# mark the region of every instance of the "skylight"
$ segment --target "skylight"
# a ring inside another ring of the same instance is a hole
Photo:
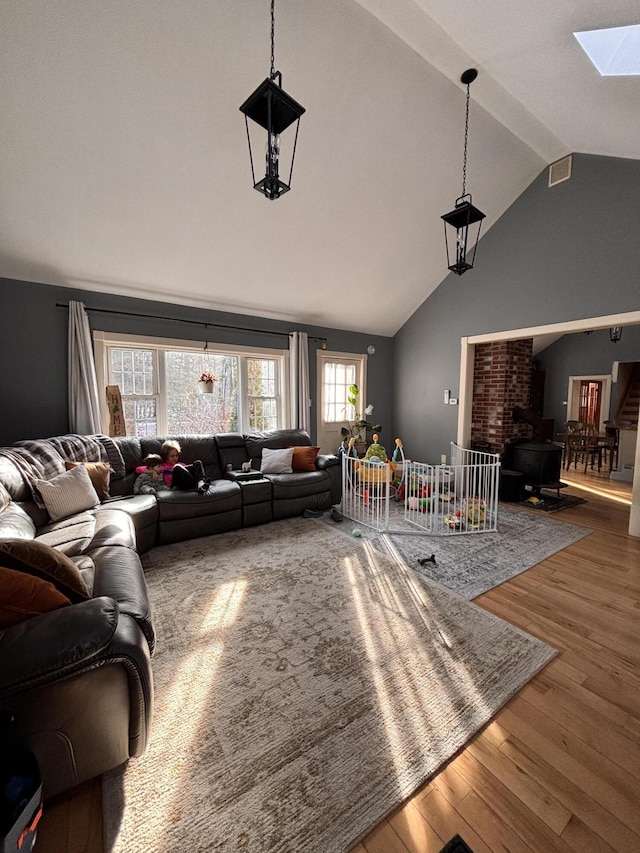
[[[640,25],[635,25],[588,31],[576,32],[574,35],[594,65],[602,76],[619,76],[640,75]]]

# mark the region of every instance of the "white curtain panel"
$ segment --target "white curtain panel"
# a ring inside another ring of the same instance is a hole
[[[306,332],[290,332],[289,337],[290,377],[291,427],[305,430],[310,432],[310,401],[308,336]]]
[[[89,321],[84,304],[77,301],[69,301],[68,356],[69,423],[71,432],[83,435],[102,433],[97,382]]]

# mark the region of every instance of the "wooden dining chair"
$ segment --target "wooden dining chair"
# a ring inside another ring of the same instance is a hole
[[[563,461],[563,466],[568,470],[573,462],[577,468],[577,460],[583,456],[583,438],[585,425],[581,422],[577,420],[570,420],[565,423],[564,434]]]

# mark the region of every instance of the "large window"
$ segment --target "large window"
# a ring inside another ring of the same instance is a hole
[[[205,349],[183,342],[162,341],[95,333],[96,364],[99,385],[118,385],[121,394],[127,435],[192,434],[207,434],[233,431],[250,432],[283,427],[286,408],[283,401],[285,351],[259,351],[206,344]],[[213,393],[201,393],[198,378],[205,371],[214,375]]]

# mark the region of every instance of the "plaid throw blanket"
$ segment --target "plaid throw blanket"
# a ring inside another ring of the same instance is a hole
[[[126,466],[122,455],[119,448],[112,438],[102,434],[94,436],[101,445],[111,466],[112,472],[111,476],[115,479],[120,479],[126,476]]]
[[[81,462],[89,462],[108,461],[102,445],[94,436],[72,435],[51,438],[46,441],[55,449],[64,460],[69,460]]]
[[[32,497],[37,506],[45,508],[37,487],[37,480],[48,480],[66,471],[65,460],[84,462],[107,461],[115,471],[115,467],[111,461],[111,455],[122,472],[119,476],[124,476],[124,462],[118,449],[114,443],[112,453],[108,453],[102,441],[103,436],[87,436],[71,434],[47,439],[25,440],[18,442],[10,448],[0,449],[0,454],[10,459],[18,469],[31,492]]]
[[[29,440],[16,443],[11,449],[31,465],[38,479],[50,479],[65,471],[64,461],[48,440]]]
[[[36,486],[37,479],[49,479],[50,477],[45,476],[45,466],[38,458],[34,456],[27,450],[21,447],[13,448],[0,448],[0,455],[8,459],[13,463],[20,473],[24,481],[30,490],[33,499],[37,506],[44,509],[45,507]],[[55,471],[55,460],[51,459],[51,468]],[[49,476],[55,476],[54,472]]]

